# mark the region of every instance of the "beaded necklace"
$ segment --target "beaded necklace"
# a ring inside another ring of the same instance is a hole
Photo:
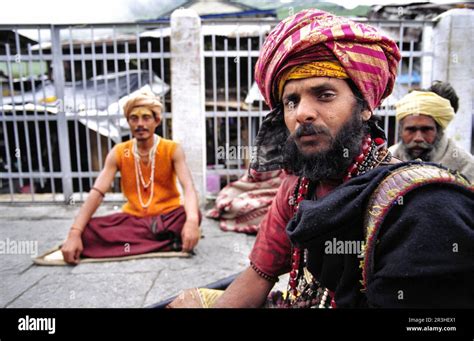
[[[291,261],[292,263],[288,288],[288,293],[283,303],[283,307],[294,307],[335,308],[334,293],[328,289],[323,287],[307,270],[305,266],[307,261],[307,250],[302,250],[293,246]],[[356,176],[363,174],[369,170],[374,168],[383,161],[390,161],[391,155],[386,148],[386,142],[381,138],[372,139],[370,135],[366,135],[363,140],[361,148],[362,152],[355,158],[353,163],[348,168],[343,180],[345,182]],[[289,205],[292,206],[294,214],[297,212],[301,201],[305,200],[308,193],[308,189],[310,182],[306,177],[300,177],[294,191],[294,195],[289,198]]]
[[[148,208],[151,203],[154,193],[154,178],[155,162],[156,158],[155,155],[159,142],[159,136],[154,134],[154,142],[153,147],[150,149],[148,157],[149,157],[148,163],[151,159],[151,171],[149,179],[147,183],[144,178],[140,163],[141,159],[140,154],[138,150],[137,143],[136,139],[133,140],[133,145],[132,150],[134,155],[135,165],[135,173],[137,189],[138,196],[140,204],[144,209]],[[147,191],[147,188],[151,186],[151,191],[148,199],[146,203],[143,202],[141,191],[140,184],[142,185],[145,191]]]

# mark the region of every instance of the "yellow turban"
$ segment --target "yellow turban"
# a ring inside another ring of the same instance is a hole
[[[285,84],[288,80],[298,79],[302,79],[314,77],[330,77],[334,78],[345,79],[349,78],[345,70],[338,62],[332,61],[317,61],[312,63],[302,64],[298,65],[290,69],[286,72],[282,76],[279,83],[279,97],[281,97],[283,93],[283,89]]]
[[[450,102],[446,99],[432,92],[416,91],[412,91],[412,92],[403,97],[396,105],[396,117],[397,121],[400,121],[407,116],[412,115],[418,115],[420,114],[430,116],[444,129],[446,128],[449,123],[453,118],[455,114]]]
[[[145,107],[152,111],[157,118],[161,119],[161,115],[162,105],[158,99],[155,95],[149,92],[143,92],[131,98],[125,103],[124,108],[124,113],[127,118],[130,114],[132,110],[138,107]]]

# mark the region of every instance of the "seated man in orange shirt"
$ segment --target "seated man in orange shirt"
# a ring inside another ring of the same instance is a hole
[[[124,112],[134,138],[128,141],[115,145],[106,158],[104,167],[95,182],[90,194],[80,210],[61,249],[66,263],[77,264],[81,256],[98,258],[105,257],[115,257],[140,254],[156,251],[171,251],[176,250],[191,251],[196,245],[200,237],[200,215],[197,194],[194,187],[191,174],[186,164],[184,151],[178,143],[162,138],[154,133],[161,121],[161,104],[154,95],[144,93],[128,100],[124,107]],[[110,187],[117,171],[121,171],[121,189],[127,200],[123,207],[123,212],[90,219],[101,203],[105,193]],[[180,205],[180,196],[176,184],[176,175],[184,191],[184,207]]]

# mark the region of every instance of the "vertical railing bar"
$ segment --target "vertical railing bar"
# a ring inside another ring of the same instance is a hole
[[[14,96],[15,96],[13,83],[13,79],[12,68],[10,58],[11,60],[10,45],[6,42],[5,47],[7,58],[7,71],[9,79],[10,94],[12,101],[12,113],[16,120],[17,117],[16,106]],[[17,119],[13,124],[14,131],[15,145],[15,156],[18,160],[17,154],[17,150],[21,151],[19,138],[18,125]],[[21,176],[22,170],[21,157],[19,163],[17,159],[18,165],[18,172]],[[20,186],[23,187],[23,178],[20,176],[19,181]]]
[[[237,164],[240,172],[242,167],[241,142],[241,130],[240,107],[241,103],[240,98],[240,41],[239,28],[239,24],[237,24],[236,33],[236,55],[237,61],[236,65],[237,95]],[[245,157],[245,152],[244,155]]]
[[[152,66],[152,62],[151,56],[152,48],[150,39],[147,43],[147,50],[148,54],[147,58],[148,64],[148,70],[150,86],[152,88],[153,77]],[[164,114],[164,104],[163,104],[161,96],[160,97],[160,101],[162,104],[162,120],[161,124],[163,124],[164,119],[165,121]],[[165,137],[165,133],[163,130],[163,137]]]
[[[259,97],[259,127],[261,126],[263,118],[262,112],[263,110],[263,104],[261,99]],[[259,27],[259,51],[261,50],[263,43],[263,36],[262,29],[262,25],[260,22]]]
[[[131,91],[130,84],[130,73],[129,75],[130,69],[130,65],[129,46],[127,41],[126,40],[124,44],[125,50],[125,66],[126,74],[127,90],[127,94],[129,95]],[[132,134],[130,130],[129,135],[129,139],[132,139]]]
[[[47,144],[48,160],[49,171],[52,173],[54,171],[53,167],[52,158],[52,149],[51,142],[50,125],[49,127],[50,121],[45,120],[46,140]],[[41,30],[42,29],[38,28],[38,39],[39,51],[40,59],[43,60],[43,52],[42,45]],[[56,197],[55,178],[51,174],[50,178],[51,182],[53,202],[56,202]],[[46,99],[46,97],[44,77],[41,77],[42,87],[43,98]],[[43,76],[43,65],[41,62],[40,67],[40,71]],[[48,118],[48,112],[45,106],[44,115]]]
[[[410,90],[412,85],[413,61],[414,44],[414,40],[410,40],[410,52],[409,63],[409,67],[408,71],[409,79],[408,87]]]
[[[110,133],[111,132],[110,125],[110,114],[109,107],[110,103],[108,87],[108,62],[106,58],[107,51],[107,47],[105,42],[103,42],[102,45],[103,58],[104,72],[104,82],[106,97],[106,102],[107,122],[107,126],[109,134],[107,138],[107,150],[109,151],[112,149]]]
[[[119,114],[122,110],[119,103],[120,97],[119,76],[118,77],[119,72],[118,57],[118,50],[116,32],[116,27],[117,26],[113,25],[113,53],[114,57],[113,59],[114,63],[115,81],[116,95],[116,99],[118,107]],[[119,143],[122,142],[122,136],[121,117],[117,116],[116,120],[117,120],[118,133],[119,137]],[[115,179],[114,181],[114,186],[115,184]]]
[[[404,29],[403,22],[400,22],[399,39],[399,49],[402,56],[403,54],[403,43],[404,39],[403,35]],[[403,67],[403,62],[402,64],[403,58],[403,56],[400,62],[398,70],[398,74],[397,77],[399,77],[401,75]]]
[[[148,54],[147,58],[148,64],[148,71],[150,87],[153,90],[152,86],[153,82],[152,62],[151,55],[152,49],[151,42],[150,39],[147,43],[147,50]],[[162,105],[162,112],[161,125],[163,125],[163,122],[167,119],[165,119],[164,110],[164,106],[161,94],[159,99]],[[162,135],[165,139],[166,138],[165,133],[166,133],[163,128],[163,126],[162,127]],[[163,83],[162,85],[162,90],[163,88]]]
[[[25,91],[23,80],[23,63],[21,59],[21,48],[19,40],[19,36],[17,27],[16,26],[14,31],[15,37],[15,47],[17,54],[20,58],[18,59],[19,75],[20,89],[22,101],[23,109],[23,118],[26,118],[27,114],[25,107],[25,99],[24,95]],[[28,123],[25,119],[23,122],[23,129],[25,137],[25,140],[27,155],[26,154],[28,172],[32,171],[31,155],[32,156],[30,144]],[[35,201],[34,192],[34,184],[33,177],[31,176],[29,177],[30,183],[30,189],[31,197],[33,202]],[[20,162],[22,158],[22,155],[20,155]]]
[[[129,50],[129,46],[127,41],[124,42],[125,52],[125,58],[126,58],[125,62],[126,72],[127,90],[127,94],[130,94],[131,90],[130,85],[130,73],[129,75],[130,68],[130,64],[129,66],[130,61]]]
[[[84,54],[85,54],[84,49],[84,45],[82,42],[80,45],[81,56],[82,80],[83,89],[84,93],[85,108],[85,118],[86,122],[85,127],[86,143],[87,151],[88,171],[91,172],[92,170],[91,147],[90,141],[89,128],[89,103],[87,87],[87,76],[85,59]],[[93,181],[91,176],[89,176],[89,187],[92,187]]]
[[[147,43],[147,48],[148,56],[147,54],[148,66],[148,71],[149,77],[150,87],[152,87],[153,77],[153,68],[151,55],[152,51],[152,45],[150,39]],[[162,115],[164,112],[164,105],[162,101],[162,98],[160,98],[160,102],[162,103]],[[162,85],[162,90],[163,88],[163,83]],[[164,118],[161,119],[164,120]]]
[[[99,108],[97,94],[98,94],[97,87],[97,64],[96,66],[97,60],[95,50],[94,28],[95,27],[91,26],[91,47],[92,61],[91,59],[92,64],[93,80],[94,92],[95,114],[97,121],[97,128],[96,137],[99,171],[103,168],[102,153],[102,147],[100,131],[99,126],[100,121]]]
[[[225,57],[224,64],[225,96],[225,131],[226,141],[225,145],[226,155],[226,173],[227,185],[230,181],[229,164],[229,155],[230,141],[229,134],[230,136],[229,127],[229,93],[228,88],[229,84],[228,79],[228,41],[227,36],[224,40],[224,48],[225,54],[224,52]]]
[[[401,55],[403,55],[404,49],[403,50],[404,34],[404,25],[402,21],[400,21],[399,38],[399,48]],[[397,76],[398,78],[402,74],[403,64],[403,56],[401,60],[400,60]],[[398,125],[396,121],[395,123],[395,133],[394,138],[395,136],[395,142],[398,138]]]
[[[138,88],[140,88],[142,87],[141,76],[141,54],[140,39],[139,26],[137,23],[136,28],[136,49],[137,61],[138,81]]]
[[[118,75],[119,71],[118,60],[118,51],[116,35],[116,27],[114,24],[113,29],[113,48],[114,60],[115,82],[117,98],[117,103],[119,103],[120,97],[119,77]],[[121,123],[120,125],[121,118],[117,117],[119,136],[119,140],[121,143],[122,138]],[[119,107],[119,113],[121,110],[120,105],[118,105]]]
[[[43,162],[41,150],[42,150],[40,137],[39,130],[38,121],[39,119],[37,109],[37,101],[36,86],[34,81],[34,77],[32,69],[32,57],[31,44],[29,43],[27,44],[28,56],[28,62],[30,78],[32,90],[34,106],[34,121],[35,133],[36,147],[38,162],[38,167],[40,174],[40,179],[39,177],[41,187],[44,187]]]
[[[252,83],[252,75],[251,71],[252,69],[251,46],[252,42],[251,38],[247,38],[248,44],[247,67],[248,65],[247,71],[247,75],[248,79],[247,82],[248,92],[248,96],[250,95]],[[252,146],[252,124],[251,113],[252,103],[251,101],[248,105],[248,142],[249,150],[251,150]]]
[[[166,104],[166,94],[164,93],[165,75],[164,59],[163,55],[164,51],[163,25],[160,25],[160,51],[161,55],[160,60],[161,78],[162,84],[162,94],[160,99],[164,108],[162,108],[163,114],[167,111]],[[167,121],[164,115],[163,116],[162,129],[164,138],[173,138],[167,136]]]
[[[72,40],[72,28],[73,27],[69,26],[69,43],[71,63],[71,77],[73,97],[74,123],[75,140],[76,144],[76,150],[77,170],[79,174],[78,179],[80,195],[80,200],[83,200],[83,187],[82,182],[83,178],[81,174],[83,172],[82,165],[82,154],[80,151],[81,146],[79,142],[79,129],[78,127],[79,123],[77,103],[76,94],[76,86],[75,67],[74,52],[74,48]],[[89,151],[86,152],[89,153]]]
[[[211,39],[212,39],[212,68],[213,102],[213,107],[214,111],[213,115],[214,125],[213,123],[214,133],[214,139],[215,165],[218,165],[219,163],[217,150],[219,141],[218,129],[217,106],[217,77],[216,54],[215,56],[216,48],[216,38],[214,29]]]
[[[10,150],[8,134],[8,127],[6,121],[7,120],[2,120],[2,124],[4,132],[5,146],[5,154],[6,154],[8,169],[7,167],[9,189],[10,195],[10,202],[14,202],[13,190],[14,192],[13,184],[13,180],[12,182],[13,176],[11,170],[12,165],[11,160],[10,154]],[[3,84],[4,83],[0,82],[0,105],[2,116],[5,116],[5,113],[3,109]],[[2,185],[3,183],[3,178],[2,180]]]

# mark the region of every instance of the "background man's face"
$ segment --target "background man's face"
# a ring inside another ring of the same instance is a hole
[[[437,131],[436,124],[433,118],[425,115],[411,115],[404,118],[401,125],[401,139],[407,150],[407,152],[411,157],[416,158],[432,149],[437,136]]]
[[[137,140],[146,140],[153,136],[155,130],[159,124],[160,120],[156,118],[151,110],[145,107],[135,107],[130,113],[127,120],[133,135]]]
[[[331,143],[341,128],[351,117],[357,102],[351,90],[346,81],[340,79],[325,77],[315,77],[299,80],[291,80],[286,83],[283,91],[282,100],[284,107],[284,117],[286,125],[292,135],[300,126],[311,125],[316,129],[316,134],[308,128],[307,133],[297,134],[294,140],[298,148],[302,154],[308,156],[328,151],[331,147]],[[370,119],[370,112],[364,111],[362,115],[364,120]]]

